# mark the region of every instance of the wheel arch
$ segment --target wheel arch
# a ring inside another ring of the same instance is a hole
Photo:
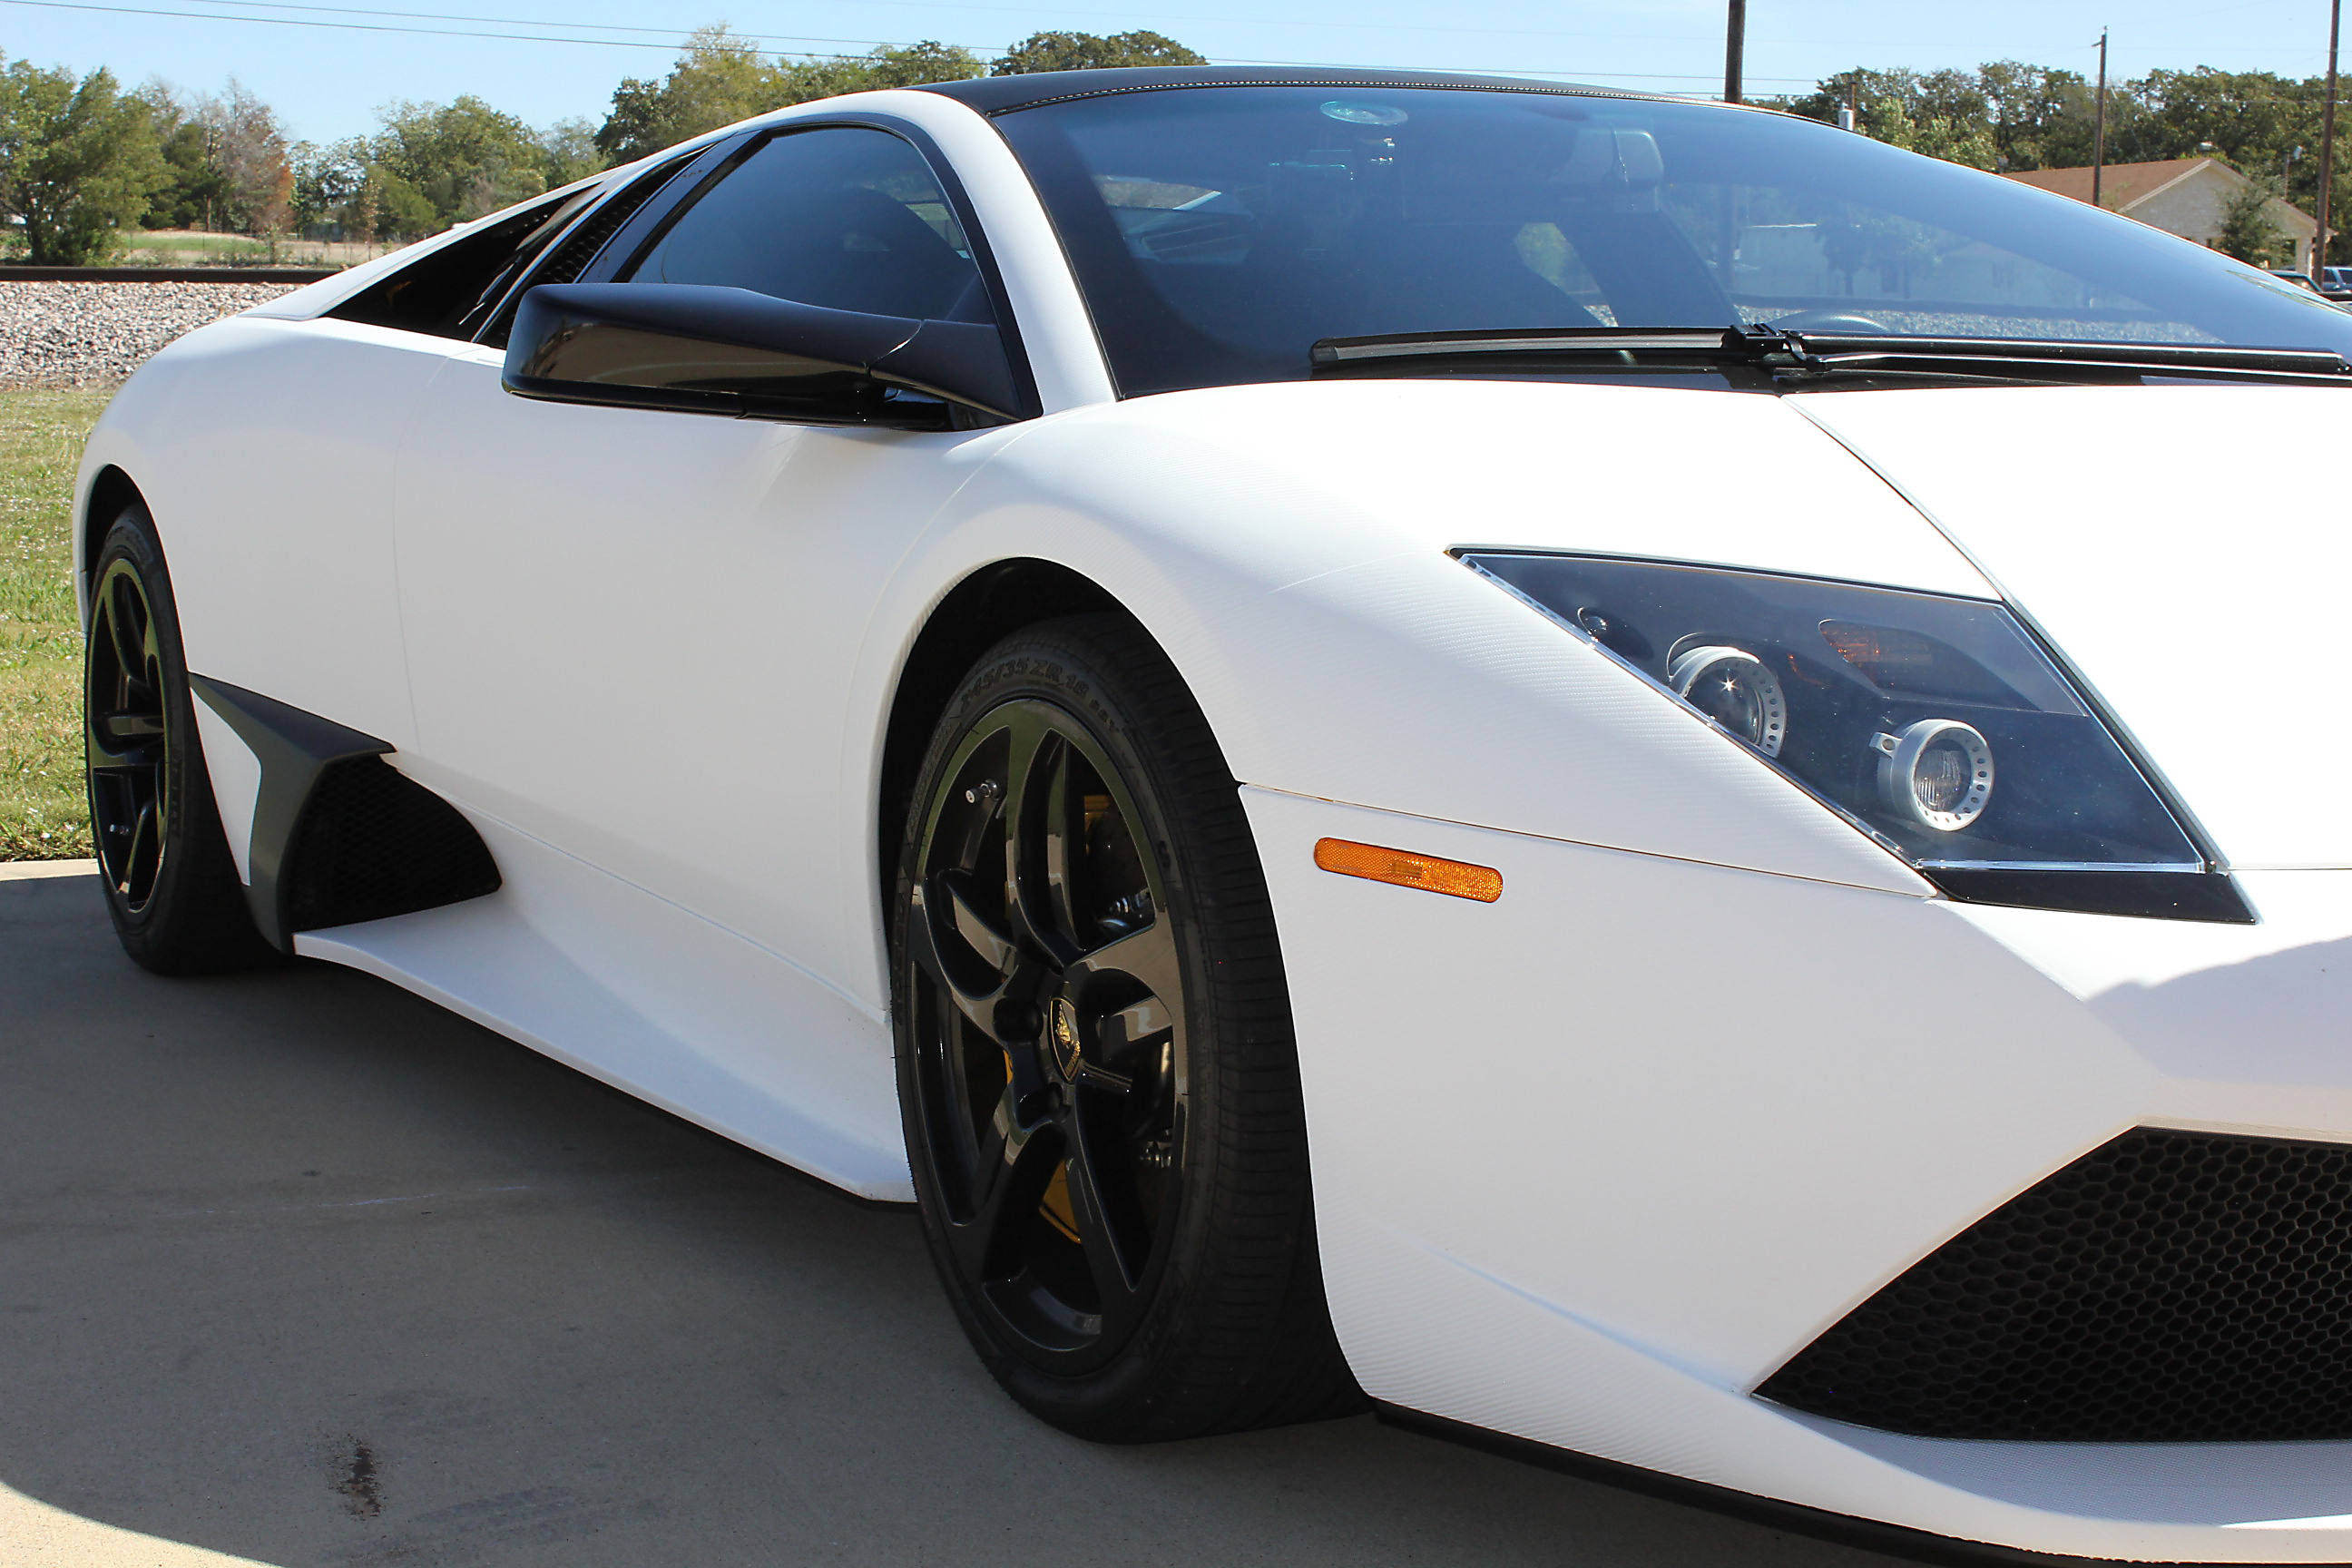
[[[927,616],[900,668],[889,709],[877,780],[877,865],[883,907],[887,909],[916,780],[933,728],[959,683],[982,653],[1003,638],[1026,626],[1067,616],[1105,611],[1132,616],[1132,612],[1104,586],[1068,566],[1033,556],[1001,559],[971,572],[948,591]]]
[[[90,480],[82,515],[76,522],[76,594],[86,625],[90,590],[89,573],[113,521],[128,506],[145,503],[144,494],[124,468],[110,463],[98,470]]]

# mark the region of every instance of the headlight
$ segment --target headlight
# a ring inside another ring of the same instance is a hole
[[[1746,572],[1574,556],[1465,550],[1461,558],[1677,698],[1898,855],[1956,900],[2189,920],[2252,921],[2246,904],[2082,691],[2003,604]]]

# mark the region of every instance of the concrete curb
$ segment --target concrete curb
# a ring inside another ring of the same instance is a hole
[[[0,882],[97,875],[99,868],[94,858],[37,861],[0,862]]]

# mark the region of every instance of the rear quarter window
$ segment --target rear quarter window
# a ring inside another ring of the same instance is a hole
[[[479,322],[478,307],[494,300],[520,262],[526,262],[594,195],[593,189],[537,203],[400,268],[327,313],[333,318],[449,338],[469,338]]]

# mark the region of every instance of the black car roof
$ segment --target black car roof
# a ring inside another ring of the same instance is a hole
[[[959,100],[990,116],[1077,99],[1178,88],[1254,86],[1293,86],[1345,89],[1375,88],[1436,88],[1491,91],[1645,99],[1660,95],[1566,83],[1500,77],[1429,72],[1284,67],[1181,67],[1118,68],[1030,73],[930,83],[920,89]]]

